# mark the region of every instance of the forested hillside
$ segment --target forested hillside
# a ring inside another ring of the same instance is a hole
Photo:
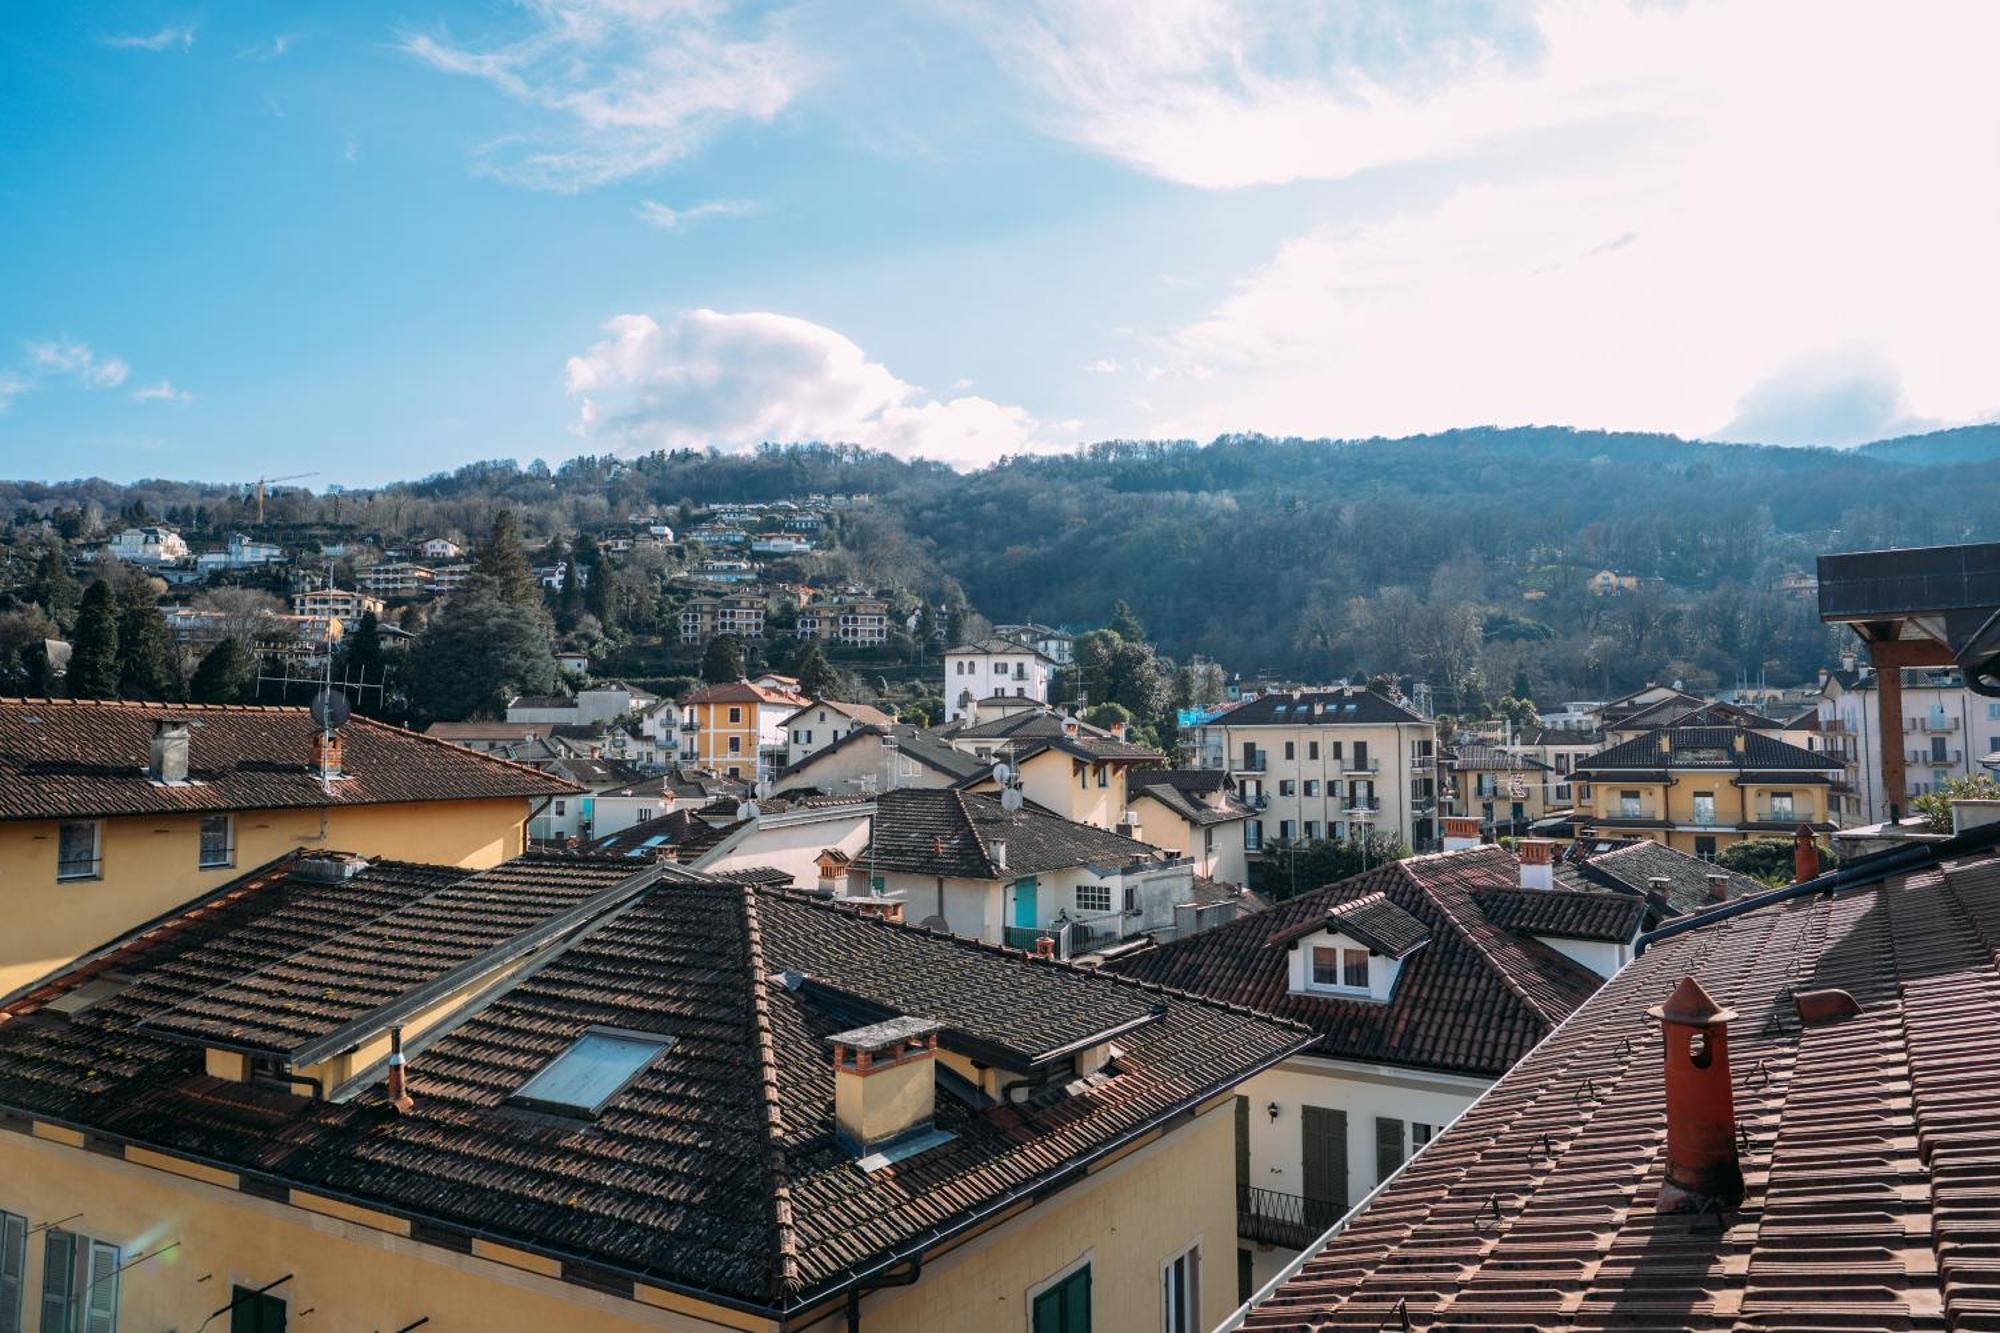
[[[1103,624],[1125,599],[1163,652],[1183,661],[1202,654],[1235,671],[1319,678],[1387,672],[1430,683],[1442,709],[1470,709],[1525,690],[1542,701],[1599,695],[1654,679],[1683,678],[1692,688],[1763,675],[1774,685],[1806,679],[1834,650],[1809,595],[1780,586],[1824,551],[1973,540],[2000,532],[2000,466],[1992,427],[1920,436],[1844,452],[1688,442],[1669,436],[1540,429],[1472,430],[1397,440],[1344,441],[1226,437],[1210,443],[1108,442],[1067,455],[1017,458],[968,475],[841,446],[770,447],[745,456],[680,452],[629,459],[579,458],[557,467],[488,463],[372,491],[274,496],[264,532],[295,545],[486,531],[498,510],[512,509],[529,544],[600,530],[645,510],[691,518],[709,504],[832,493],[873,495],[874,504],[850,513],[803,574],[815,580],[899,589],[932,606],[965,605],[994,621],[1033,620],[1080,629]],[[0,483],[0,514],[82,528],[140,512],[201,530],[244,526],[248,516],[239,489],[171,482]],[[1601,569],[1626,577],[1627,587],[1602,595],[1588,585]],[[654,613],[627,631],[661,628]]]

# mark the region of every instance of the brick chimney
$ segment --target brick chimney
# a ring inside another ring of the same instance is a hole
[[[413,1107],[413,1101],[407,1092],[406,1073],[406,1059],[402,1047],[402,1027],[391,1027],[391,1052],[388,1058],[386,1091],[389,1104],[399,1113],[409,1113]]]
[[[1447,817],[1442,820],[1443,837],[1442,842],[1443,850],[1449,852],[1465,850],[1479,846],[1481,841],[1480,826],[1477,818],[1467,817]]]
[[[932,1126],[936,1095],[936,1054],[939,1023],[919,1018],[901,1017],[835,1034],[826,1040],[833,1050],[836,1137],[850,1151],[863,1156],[896,1140],[928,1131]]]
[[[343,776],[343,739],[338,732],[330,734],[316,728],[312,734],[309,768],[313,774],[323,774],[329,778]]]
[[[1519,861],[1521,886],[1525,889],[1548,890],[1554,888],[1553,859],[1555,842],[1545,839],[1518,839],[1515,844],[1515,852]]]
[[[1728,1050],[1728,1025],[1735,1013],[1718,1005],[1692,976],[1684,976],[1666,1002],[1647,1011],[1661,1023],[1665,1049],[1665,1085],[1667,1128],[1667,1166],[1657,1205],[1661,1212],[1699,1212],[1711,1206],[1731,1208],[1742,1200],[1743,1182],[1738,1153]]]
[[[1727,875],[1717,872],[1708,872],[1705,877],[1707,883],[1709,899],[1713,902],[1722,903],[1728,900],[1729,881]]]
[[[1819,853],[1809,824],[1800,823],[1794,833],[1794,882],[1802,883],[1817,877],[1820,872]]]
[[[190,741],[188,722],[176,720],[162,720],[155,723],[149,754],[148,777],[156,783],[178,784],[188,782]]]

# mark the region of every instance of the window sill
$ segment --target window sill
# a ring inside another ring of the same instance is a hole
[[[101,882],[103,877],[100,871],[86,874],[57,874],[56,882],[65,883]]]

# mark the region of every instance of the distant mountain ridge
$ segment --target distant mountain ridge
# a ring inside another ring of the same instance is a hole
[[[1886,439],[1859,446],[1854,452],[1887,462],[1925,466],[1989,462],[2000,458],[2000,423],[1987,423]]]

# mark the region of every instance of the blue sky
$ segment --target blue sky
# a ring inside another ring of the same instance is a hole
[[[2000,294],[2000,113],[1985,92],[1996,11],[1977,2],[1894,16],[1863,5],[1576,4],[1024,0],[736,5],[723,0],[538,0],[516,4],[227,5],[211,2],[25,8],[0,37],[0,476],[249,476],[311,470],[349,484],[412,476],[478,459],[809,437],[847,439],[964,464],[1112,436],[1206,436],[1225,430],[1354,435],[1534,421],[1836,445],[2000,413],[1988,326]]]

